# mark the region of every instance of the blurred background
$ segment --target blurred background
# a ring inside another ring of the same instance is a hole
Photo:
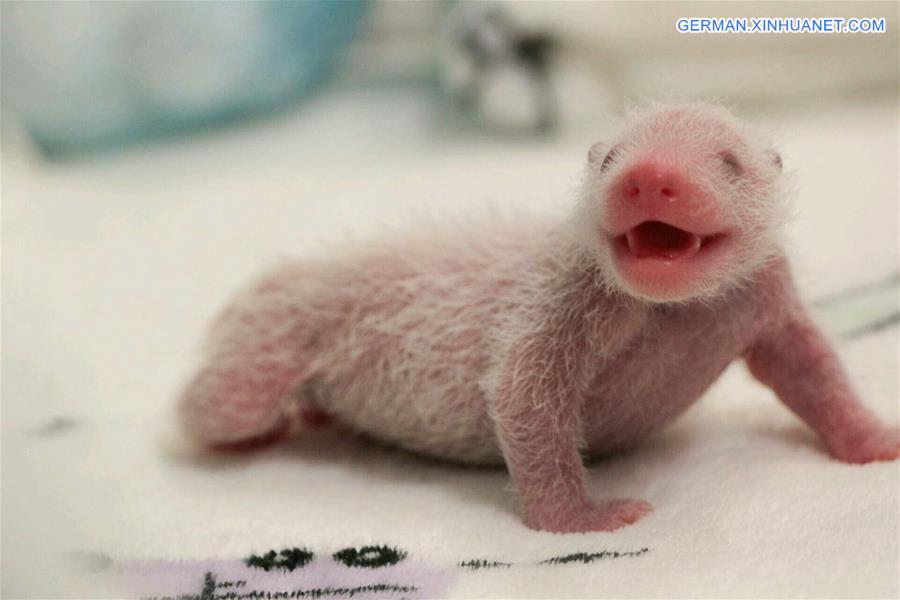
[[[232,289],[278,255],[325,251],[320,244],[403,226],[415,214],[473,213],[490,206],[563,212],[571,206],[588,146],[607,136],[627,105],[646,100],[719,99],[771,133],[798,191],[798,215],[788,239],[802,289],[812,301],[875,282],[894,282],[874,314],[833,317],[833,332],[880,318],[896,323],[898,252],[898,3],[402,2],[347,0],[340,2],[3,2],[0,6],[0,116],[2,120],[3,546],[14,543],[20,551],[3,554],[4,591],[54,583],[29,561],[57,547],[129,547],[136,524],[166,513],[145,487],[160,478],[142,439],[168,435],[172,398],[194,361],[201,330]],[[878,34],[685,34],[675,31],[678,17],[885,17],[888,31]],[[86,441],[62,463],[40,444],[91,428],[122,432],[113,441]],[[874,396],[897,399],[896,334],[886,356],[879,350]],[[65,512],[52,507],[67,497]]]
[[[3,101],[5,129],[21,128],[46,157],[75,157],[163,138],[215,131],[268,116],[284,125],[316,119],[307,114],[326,104],[353,117],[332,125],[329,137],[360,136],[370,120],[381,122],[396,145],[417,136],[438,144],[449,136],[563,134],[600,126],[603,118],[620,111],[625,102],[648,98],[719,98],[752,110],[801,105],[811,109],[826,102],[852,102],[897,92],[897,49],[893,3],[828,3],[827,9],[810,3],[641,3],[589,2],[560,5],[549,2],[342,2],[219,2],[57,3],[5,2],[3,9]],[[678,33],[674,24],[679,17],[815,17],[843,16],[886,18],[890,30],[881,34],[728,35]],[[308,144],[323,141],[304,134]]]

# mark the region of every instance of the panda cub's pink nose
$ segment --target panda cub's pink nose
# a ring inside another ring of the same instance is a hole
[[[638,200],[649,203],[666,202],[672,202],[682,196],[685,187],[678,176],[669,169],[666,169],[652,163],[643,163],[626,172],[621,179],[621,194],[625,199]]]

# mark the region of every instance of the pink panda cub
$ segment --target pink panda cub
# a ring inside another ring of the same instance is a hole
[[[751,372],[817,433],[828,452],[840,461],[857,463],[896,459],[900,453],[898,432],[877,420],[858,399],[833,349],[797,296],[781,244],[781,230],[790,206],[779,158],[769,144],[723,107],[699,103],[645,108],[629,115],[615,143],[590,149],[582,190],[569,219],[490,220],[464,231],[414,231],[403,237],[373,242],[327,260],[297,260],[277,267],[240,293],[214,324],[202,366],[185,390],[178,406],[185,430],[210,446],[256,440],[284,427],[298,393],[307,419],[327,418],[414,452],[472,464],[506,464],[520,498],[524,522],[534,529],[562,532],[610,531],[634,522],[652,510],[646,502],[630,499],[593,500],[585,493],[583,456],[606,455],[634,445],[678,416],[702,395],[732,361],[745,360]]]

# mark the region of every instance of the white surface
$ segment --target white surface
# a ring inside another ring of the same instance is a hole
[[[557,536],[528,531],[517,520],[505,473],[442,466],[354,441],[314,437],[243,458],[197,458],[185,453],[173,434],[172,403],[208,319],[235,286],[277,254],[313,251],[318,240],[338,240],[345,232],[374,233],[382,226],[408,221],[409,212],[472,213],[488,203],[564,211],[571,201],[592,131],[540,145],[448,142],[434,146],[427,134],[432,114],[423,100],[373,94],[320,99],[303,113],[200,139],[77,164],[44,167],[3,154],[3,421],[2,588],[4,597],[100,594],[97,579],[79,573],[66,552],[99,552],[115,558],[237,558],[252,552],[304,543],[320,553],[373,541],[400,546],[419,558],[450,567],[468,558],[529,562],[575,551],[652,549],[643,558],[558,567],[522,566],[500,571],[460,572],[454,597],[898,596],[898,464],[847,466],[826,459],[803,427],[740,367],[731,369],[702,402],[665,434],[634,454],[591,467],[591,491],[596,496],[636,496],[650,501],[657,510],[642,522],[612,534]],[[762,119],[777,135],[788,171],[797,169],[800,215],[791,230],[801,287],[812,297],[889,274],[898,268],[897,106],[866,105]],[[897,421],[898,337],[896,327],[841,347],[867,402],[886,417]],[[33,433],[56,414],[76,419],[79,426],[51,438]]]

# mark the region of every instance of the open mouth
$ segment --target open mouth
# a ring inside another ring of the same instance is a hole
[[[724,238],[726,234],[699,235],[660,221],[645,221],[615,238],[620,250],[637,259],[662,259],[671,261],[691,258],[699,253],[711,248]]]
[[[726,259],[732,235],[729,231],[714,233],[699,233],[657,220],[646,220],[609,239],[614,251],[616,269],[622,281],[627,283],[630,291],[646,298],[657,300],[668,300],[689,297],[699,289],[709,286],[717,265]]]

